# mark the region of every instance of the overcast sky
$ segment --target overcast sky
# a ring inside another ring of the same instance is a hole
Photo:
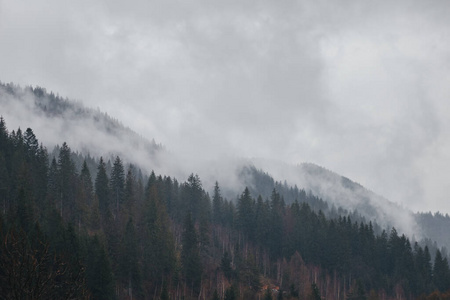
[[[381,195],[414,210],[450,212],[450,1],[134,1],[0,0],[0,81],[44,87],[65,97],[82,101],[85,105],[105,111],[145,137],[154,138],[172,151],[199,157],[212,157],[223,154],[239,156],[276,159],[290,163],[313,162],[348,177]]]

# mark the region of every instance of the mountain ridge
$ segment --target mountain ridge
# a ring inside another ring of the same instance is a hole
[[[172,176],[186,177],[187,173],[180,168],[179,161],[173,156],[161,145],[152,140],[151,142],[124,125],[118,120],[111,117],[97,109],[86,108],[83,104],[56,95],[52,92],[48,93],[45,88],[37,87],[31,87],[22,88],[16,85],[0,83],[0,102],[4,108],[13,108],[12,113],[19,111],[28,114],[34,114],[41,118],[35,119],[29,116],[29,120],[48,128],[60,126],[70,132],[66,137],[76,137],[67,142],[75,149],[99,156],[106,155],[122,155],[128,151],[134,154],[134,159],[128,155],[124,155],[129,163],[136,164],[145,164],[141,167],[150,170],[156,170],[162,173],[172,172],[166,170],[174,170]],[[355,211],[368,221],[377,221],[383,228],[396,227],[399,232],[405,233],[409,236],[424,237],[431,237],[435,240],[441,240],[443,246],[450,247],[450,237],[438,236],[434,229],[437,225],[432,214],[422,213],[414,213],[380,196],[348,178],[313,163],[302,163],[295,166],[289,164],[260,159],[244,159],[224,162],[213,162],[209,164],[207,169],[220,169],[227,164],[233,165],[227,171],[244,180],[245,184],[251,187],[257,186],[256,180],[257,172],[261,181],[263,172],[267,172],[268,177],[263,191],[262,185],[253,189],[253,193],[262,194],[264,198],[269,198],[271,189],[277,186],[281,189],[283,180],[286,186],[298,191],[293,193],[299,195],[299,189],[317,196],[331,206],[341,207],[349,211]],[[228,185],[225,181],[224,187],[231,199],[240,193],[244,186],[235,186],[236,180],[232,180]],[[82,144],[74,141],[81,136],[86,137],[86,131],[95,137]],[[440,216],[438,224],[450,224],[450,218],[446,215]],[[297,199],[288,198],[289,188],[286,188],[285,198],[291,203]],[[219,178],[207,178],[206,182],[211,185]],[[321,203],[316,209],[323,209],[327,206]],[[9,104],[15,101],[22,109]],[[97,153],[93,153],[96,148],[102,149]],[[132,145],[124,150],[123,145]],[[243,168],[256,168],[249,171]],[[107,148],[102,142],[107,142]],[[208,173],[207,177],[214,173]]]

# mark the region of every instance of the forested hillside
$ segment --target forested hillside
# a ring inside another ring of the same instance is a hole
[[[308,203],[314,211],[322,210],[326,216],[345,215],[351,214],[354,221],[375,222],[383,229],[395,227],[400,234],[405,234],[418,240],[422,246],[427,245],[431,248],[445,247],[450,249],[450,232],[446,229],[450,223],[448,215],[425,213],[414,213],[368,190],[351,180],[317,165],[305,163],[296,166],[279,162],[268,163],[263,160],[235,159],[220,157],[213,161],[194,160],[179,157],[152,140],[151,136],[141,136],[99,110],[85,107],[79,102],[67,99],[40,87],[21,87],[17,85],[0,83],[0,105],[3,116],[14,123],[14,127],[25,126],[31,127],[41,133],[41,140],[49,149],[49,158],[58,157],[62,142],[66,141],[74,151],[71,157],[79,171],[85,160],[93,178],[97,175],[98,157],[103,156],[109,174],[115,157],[119,156],[128,163],[138,167],[133,174],[145,182],[150,170],[179,178],[187,178],[190,173],[199,174],[207,190],[211,192],[215,181],[220,181],[222,194],[233,201],[247,186],[255,199],[260,195],[265,199],[270,197],[274,188],[285,200],[286,204],[291,204],[296,200]],[[149,134],[147,128],[140,131]]]
[[[141,136],[107,114],[99,110],[85,107],[79,101],[75,101],[64,98],[52,92],[47,92],[45,88],[39,87],[21,87],[12,83],[6,84],[0,82],[0,105],[3,117],[12,119],[19,126],[23,126],[21,122],[25,122],[35,130],[40,130],[44,133],[42,138],[46,146],[53,147],[57,145],[61,145],[64,140],[79,152],[96,156],[102,155],[127,157],[128,161],[136,163],[138,160],[142,165],[146,165],[148,161],[152,161],[156,165],[163,157],[165,152],[162,145],[158,144],[150,137]]]
[[[237,199],[225,199],[221,193],[219,182],[211,195],[206,192],[199,177],[193,174],[184,181],[150,172],[148,177],[139,176],[139,171],[116,156],[109,173],[103,158],[93,158],[97,163],[97,172],[93,177],[86,163],[77,169],[69,145],[63,142],[57,157],[50,160],[47,149],[41,144],[31,128],[8,131],[6,120],[0,119],[0,193],[2,210],[0,224],[1,243],[0,256],[0,295],[5,299],[231,299],[423,299],[443,299],[450,287],[450,272],[447,259],[439,250],[433,253],[392,229],[376,234],[373,224],[356,221],[349,216],[326,217],[323,212],[312,208],[319,199],[300,190],[301,198],[289,205],[275,188],[269,197],[254,197],[246,187]]]

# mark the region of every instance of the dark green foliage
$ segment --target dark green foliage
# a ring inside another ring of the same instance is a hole
[[[74,163],[71,158],[71,151],[68,145],[64,142],[60,150],[57,163],[58,169],[57,177],[59,178],[59,188],[60,196],[56,204],[58,205],[60,210],[61,216],[65,219],[69,220],[69,218],[75,210],[75,201],[76,191],[75,189],[77,180],[77,176]]]
[[[280,288],[277,294],[277,300],[283,300],[283,292]]]
[[[212,219],[214,224],[222,224],[223,216],[223,198],[222,198],[218,182],[216,181],[214,188],[214,192],[212,200]]]
[[[5,215],[7,207],[7,203],[9,199],[8,195],[9,193],[9,175],[8,171],[6,167],[6,162],[4,156],[2,152],[0,152],[0,200],[1,210]]]
[[[173,236],[170,230],[169,219],[165,207],[161,202],[158,195],[156,185],[152,185],[149,189],[145,210],[142,239],[143,241],[143,251],[144,273],[150,281],[161,284],[163,280],[169,276],[173,271],[175,267],[175,249]]]
[[[316,284],[317,283],[312,283],[311,286],[311,292],[310,299],[313,300],[320,300],[323,298],[321,298],[319,290]]]
[[[90,239],[88,247],[86,274],[86,283],[92,295],[93,299],[103,299],[107,300],[110,299],[115,299],[113,275],[108,255],[104,247],[96,235],[94,238]]]
[[[132,296],[136,297],[142,294],[142,279],[139,261],[140,253],[138,252],[139,246],[136,232],[134,223],[132,218],[129,218],[126,227],[125,232],[122,238],[120,245],[121,250],[120,251],[119,263],[118,276],[124,286],[127,287],[128,292],[128,296]]]
[[[437,289],[442,292],[446,292],[449,288],[450,280],[450,272],[447,258],[442,256],[441,251],[437,250],[435,257],[434,263],[433,276],[433,281]]]
[[[269,287],[265,290],[264,297],[263,299],[266,300],[270,300],[274,299],[272,297],[272,292],[270,288]]]
[[[367,299],[365,291],[365,289],[361,280],[356,280],[354,284],[353,285],[352,289],[348,295],[347,294],[347,299],[350,300],[365,300]]]
[[[80,184],[76,194],[78,199],[76,209],[76,221],[79,226],[88,224],[89,220],[88,213],[93,203],[94,194],[94,190],[91,175],[89,169],[87,165],[86,160],[84,160],[81,171],[79,179]]]
[[[251,196],[248,188],[245,189],[241,196],[239,197],[237,205],[237,222],[240,229],[250,238],[254,237],[255,224],[254,223],[255,219],[254,204],[255,204],[253,199]]]
[[[199,291],[202,272],[202,268],[200,258],[198,243],[198,236],[190,213],[188,213],[185,219],[184,225],[184,229],[182,239],[182,246],[181,261],[183,269],[183,273],[186,281],[189,285],[193,287],[194,291],[198,292]]]
[[[164,282],[160,297],[160,300],[168,300],[170,299],[169,296],[167,285],[167,284],[168,283]]]
[[[84,283],[84,269],[73,259],[57,255],[51,250],[49,245],[39,227],[37,223],[33,228],[33,232],[28,234],[21,229],[11,228],[6,233],[2,232],[0,236],[2,243],[0,249],[0,299],[88,299]]]
[[[238,263],[239,280],[247,286],[254,292],[256,292],[260,290],[261,289],[260,276],[257,264],[255,258],[250,254],[245,260],[240,263]]]
[[[236,300],[238,296],[237,294],[237,290],[235,286],[233,285],[226,289],[225,294],[224,300]]]
[[[228,252],[229,251],[225,251],[221,259],[221,263],[220,266],[222,270],[222,271],[228,280],[230,280],[233,274],[233,271],[231,265],[231,258]]]
[[[99,206],[100,211],[101,215],[107,215],[110,211],[110,199],[109,180],[106,171],[106,166],[101,156],[98,166],[97,170],[97,175],[95,181],[95,194],[98,200]]]
[[[26,232],[30,232],[34,223],[33,217],[34,217],[33,209],[30,198],[27,194],[24,188],[20,188],[17,201],[18,205],[17,204],[16,222],[17,226]]]
[[[38,154],[39,147],[39,143],[36,137],[31,128],[27,128],[27,129],[24,134],[24,142],[26,150],[26,155],[29,160],[33,160]]]
[[[198,175],[191,174],[188,179],[184,186],[183,193],[184,202],[186,206],[184,207],[184,211],[190,212],[192,216],[194,222],[199,220],[201,215],[205,215],[209,214],[210,204],[208,200],[206,199],[204,190],[202,188],[202,184],[200,179]]]
[[[291,292],[284,298],[305,298],[320,299],[319,286],[327,298],[331,286],[339,288],[342,296],[344,289],[349,299],[370,299],[383,294],[390,298],[402,295],[410,299],[437,289],[443,293],[450,288],[450,272],[447,258],[441,251],[437,252],[432,264],[429,247],[423,247],[417,243],[411,245],[409,239],[394,229],[385,231],[378,230],[376,224],[364,222],[352,215],[331,215],[316,209],[320,204],[308,205],[318,199],[294,188],[291,195],[297,195],[299,201],[284,203],[284,198],[289,189],[283,185],[283,192],[271,187],[268,196],[253,198],[251,189],[245,189],[239,197],[229,200],[222,197],[218,183],[215,184],[212,200],[204,190],[199,177],[192,174],[185,183],[178,184],[177,180],[151,173],[144,189],[144,176],[137,167],[130,167],[125,178],[121,159],[117,156],[112,166],[100,159],[95,176],[95,190],[92,183],[91,172],[96,159],[73,153],[65,142],[48,165],[47,151],[42,147],[31,129],[8,132],[4,120],[0,117],[0,231],[2,235],[0,254],[4,268],[0,268],[1,296],[12,298],[9,284],[4,283],[12,267],[20,263],[14,256],[28,262],[23,265],[29,272],[16,280],[39,280],[40,273],[34,272],[29,261],[43,261],[42,273],[51,277],[56,287],[41,298],[50,299],[64,299],[68,294],[61,287],[67,287],[71,298],[112,299],[135,299],[156,298],[167,299],[177,293],[188,298],[219,298],[219,293],[212,293],[214,288],[224,289],[225,299],[265,297],[260,282],[269,282]],[[326,288],[322,282],[330,279],[335,281]],[[314,274],[317,285],[310,285],[313,280],[310,274]],[[284,296],[280,290],[277,300]],[[79,176],[75,165],[80,168]]]
[[[125,177],[123,165],[121,160],[119,156],[117,156],[114,162],[111,174],[110,183],[110,189],[112,196],[114,208],[114,215],[118,217],[119,211],[119,205],[122,205],[124,201],[125,191]]]
[[[215,289],[212,297],[212,300],[220,300],[219,293],[218,295],[217,289]]]
[[[138,187],[138,183],[137,183],[134,175],[131,168],[129,169],[128,169],[125,181],[124,198],[124,209],[126,210],[126,214],[130,216],[134,216],[135,212],[135,208],[137,203],[138,193],[137,189]]]

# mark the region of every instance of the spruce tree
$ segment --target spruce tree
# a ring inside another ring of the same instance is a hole
[[[442,255],[441,251],[438,249],[436,252],[434,263],[433,277],[433,281],[437,289],[442,292],[446,292],[450,287],[450,272],[448,262],[446,256],[445,259]]]
[[[254,237],[255,222],[254,205],[254,201],[250,194],[249,189],[246,187],[244,191],[241,195],[238,200],[237,207],[238,212],[237,213],[237,221],[239,227],[247,237],[252,238]]]
[[[24,134],[24,141],[26,149],[27,157],[30,160],[32,160],[37,156],[39,147],[39,143],[32,129],[28,127]]]
[[[222,222],[222,211],[223,201],[220,190],[218,182],[216,181],[215,183],[212,204],[213,208],[212,209],[213,214],[212,218],[214,224],[221,224]]]
[[[142,241],[143,239],[144,269],[147,278],[155,283],[162,283],[162,280],[167,279],[172,273],[175,267],[175,244],[172,233],[170,229],[170,222],[165,207],[158,197],[157,189],[156,185],[153,185],[149,192],[148,198],[144,207]]]
[[[112,195],[112,199],[114,199],[114,214],[117,219],[119,212],[119,207],[123,204],[124,200],[125,190],[125,179],[124,168],[121,160],[119,156],[117,156],[114,162],[111,174],[110,183],[110,190]]]
[[[68,219],[73,212],[75,205],[75,189],[76,175],[75,166],[71,158],[71,151],[69,147],[65,141],[60,149],[58,160],[58,169],[59,185],[60,197],[59,202],[60,214],[64,219]]]
[[[8,171],[6,167],[6,162],[4,156],[2,152],[0,152],[0,200],[1,210],[5,216],[8,208],[7,206],[9,190],[10,185],[9,182],[9,175]]]
[[[95,193],[98,199],[99,204],[99,208],[101,215],[105,215],[109,213],[110,205],[109,206],[110,200],[109,182],[106,170],[106,166],[101,156],[98,166],[97,171],[97,175],[95,181]]]

